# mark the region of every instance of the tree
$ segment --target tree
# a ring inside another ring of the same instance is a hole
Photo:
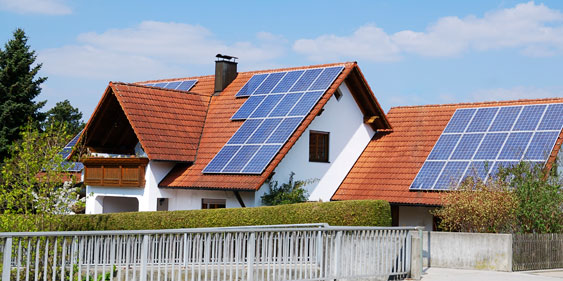
[[[17,29],[13,34],[13,38],[5,44],[4,49],[0,49],[0,162],[4,160],[9,154],[9,148],[12,143],[20,138],[20,128],[25,125],[30,119],[34,121],[36,126],[44,119],[44,115],[39,111],[44,105],[46,101],[33,101],[41,92],[40,85],[47,79],[44,77],[35,78],[42,65],[35,63],[36,58],[35,51],[30,50],[30,46],[27,43],[27,37],[22,29]]]
[[[516,213],[517,224],[513,232],[528,233],[560,233],[563,229],[563,192],[561,188],[563,185],[555,167],[550,170],[546,170],[542,164],[533,165],[528,162],[521,162],[516,165],[499,169],[498,178],[507,184],[514,191],[519,203]]]
[[[263,204],[269,206],[287,204],[299,203],[306,202],[308,198],[308,193],[303,187],[308,184],[315,182],[315,180],[294,181],[294,177],[295,173],[291,171],[289,178],[289,182],[279,185],[277,181],[273,182],[272,181],[268,182],[269,188],[269,192],[265,194],[261,197]]]
[[[29,123],[22,131],[21,135],[22,139],[12,146],[10,157],[6,159],[1,171],[2,176],[0,186],[0,230],[4,231],[17,229],[23,231],[53,228],[57,223],[60,214],[69,213],[72,205],[77,197],[77,190],[73,188],[72,179],[67,176],[65,172],[69,165],[62,157],[61,152],[69,136],[64,126],[49,126],[43,133]]]
[[[48,111],[47,112],[47,118],[44,126],[47,127],[53,124],[65,124],[69,133],[73,136],[79,133],[83,129],[85,125],[82,121],[82,113],[76,108],[72,106],[68,100],[65,100],[61,102],[57,102],[55,106]]]

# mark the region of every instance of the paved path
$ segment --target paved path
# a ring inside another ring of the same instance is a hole
[[[449,281],[453,280],[460,281],[471,281],[475,280],[480,281],[557,281],[563,281],[563,269],[555,270],[536,271],[518,272],[501,272],[491,271],[469,270],[438,268],[433,267],[425,269],[422,277],[422,281]]]

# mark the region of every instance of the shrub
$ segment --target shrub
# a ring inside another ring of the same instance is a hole
[[[237,226],[287,224],[318,223],[327,223],[331,225],[358,226],[390,226],[391,222],[389,202],[374,200],[364,201],[314,202],[266,207],[246,208],[238,208],[203,210],[116,213],[112,214],[88,215],[65,215],[60,230],[70,231],[101,230],[123,230],[191,228]]]
[[[286,183],[282,183],[280,186],[277,181],[271,182],[273,181],[268,182],[269,187],[269,191],[261,197],[263,205],[270,206],[306,202],[308,198],[308,194],[304,187],[306,185],[315,182],[315,180],[302,180],[294,181],[294,177],[295,173],[291,172],[289,176],[289,181]]]
[[[508,189],[504,182],[496,180],[485,183],[480,180],[476,180],[470,177],[463,182],[459,187],[452,192],[446,193],[443,197],[443,207],[435,210],[434,209],[433,214],[441,219],[440,226],[444,231],[479,232],[487,232],[491,233],[502,232],[506,232],[511,230],[515,221],[518,202],[517,198],[513,190]]]

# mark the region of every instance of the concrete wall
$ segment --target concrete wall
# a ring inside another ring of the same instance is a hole
[[[339,88],[342,94],[340,101],[334,96],[327,102],[321,115],[316,117],[275,169],[273,179],[279,183],[288,182],[290,172],[295,172],[294,180],[318,179],[317,182],[305,186],[310,195],[308,200],[315,201],[329,201],[334,193],[346,176],[375,133],[369,125],[364,124],[363,115],[347,86],[343,83]],[[309,162],[309,135],[311,130],[316,131],[329,132],[329,163]],[[255,197],[255,205],[261,205],[261,196],[269,190],[266,183],[260,188]]]
[[[463,233],[441,232],[425,232],[423,234],[423,258],[424,266],[433,267],[486,270],[505,271],[512,271],[512,234],[506,234]]]

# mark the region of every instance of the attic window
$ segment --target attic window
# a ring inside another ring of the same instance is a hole
[[[310,131],[309,144],[309,162],[329,162],[329,132]]]
[[[341,91],[339,90],[341,89],[337,89],[334,94],[334,95],[339,102],[340,100],[341,99],[343,95]]]

